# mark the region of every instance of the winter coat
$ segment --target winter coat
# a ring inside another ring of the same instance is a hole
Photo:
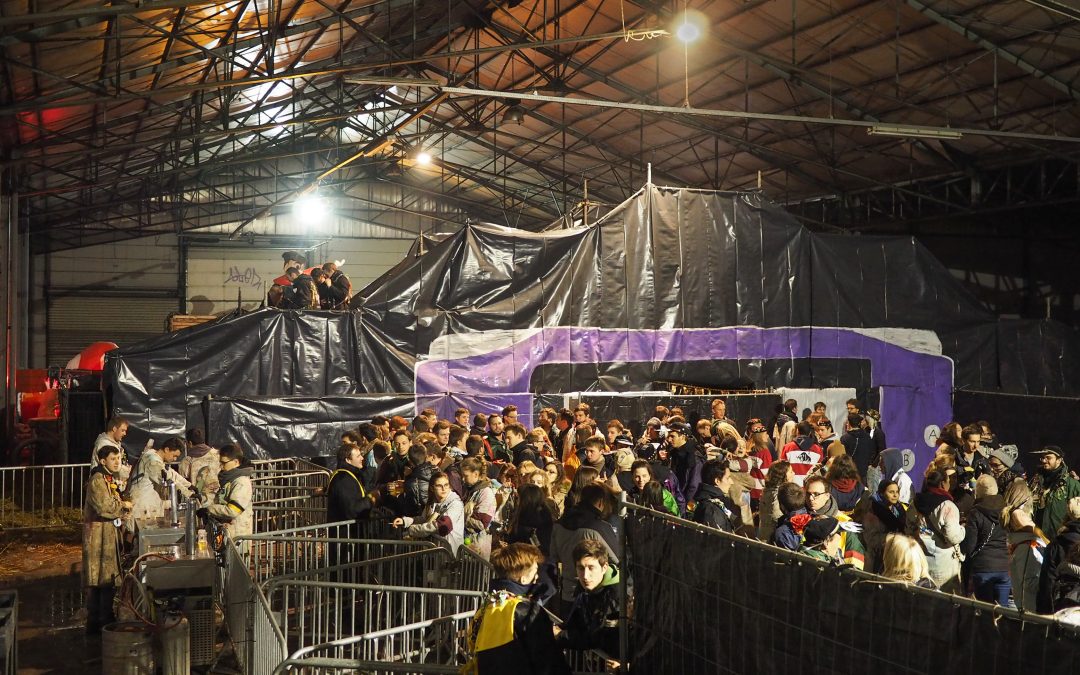
[[[1043,614],[1051,614],[1062,608],[1056,605],[1055,598],[1060,594],[1058,588],[1059,570],[1069,552],[1075,545],[1080,544],[1080,521],[1069,521],[1047,547],[1040,574],[1039,586],[1036,601],[1036,612]]]
[[[337,469],[331,476],[327,489],[327,522],[353,521],[368,518],[374,505],[363,486],[363,470],[350,464],[345,464]]]
[[[583,539],[594,539],[603,542],[608,553],[609,562],[618,564],[622,553],[617,531],[611,523],[600,518],[599,512],[592,505],[580,504],[567,510],[564,515],[555,525],[552,532],[551,549],[556,561],[561,564],[560,587],[561,598],[568,602],[573,599],[577,582],[573,549]]]
[[[686,513],[687,498],[676,476],[668,466],[659,462],[650,462],[650,466],[654,475],[654,479],[661,483],[664,488],[674,497],[679,511],[678,516]]]
[[[222,523],[225,530],[231,539],[253,534],[253,486],[251,477],[254,473],[254,467],[247,465],[219,473],[220,489],[205,506],[209,516]]]
[[[865,570],[880,574],[883,569],[883,553],[886,536],[890,533],[904,533],[907,507],[902,501],[892,508],[881,501],[878,495],[874,493],[869,509],[863,520],[862,540],[865,546]]]
[[[470,645],[475,651],[476,675],[570,675],[571,671],[556,643],[550,616],[532,590],[510,580],[498,579],[492,582],[492,591],[478,610],[469,629]]]
[[[406,536],[412,539],[423,539],[437,536],[443,538],[448,544],[452,554],[456,556],[459,548],[463,542],[465,529],[464,518],[464,506],[460,498],[453,491],[449,491],[447,496],[442,502],[433,502],[424,507],[423,511],[418,518],[403,517]]]
[[[685,444],[679,448],[671,448],[670,453],[670,460],[671,470],[677,480],[684,496],[688,499],[697,494],[701,479],[701,470],[703,463],[696,443],[692,438],[688,438]]]
[[[855,463],[862,479],[866,479],[867,470],[877,455],[877,447],[867,430],[860,428],[848,432],[841,437],[841,441],[847,453]]]
[[[404,488],[400,501],[403,515],[415,518],[422,512],[429,499],[430,481],[435,472],[435,467],[426,461],[417,466],[413,467],[405,481]]]
[[[897,483],[900,495],[900,501],[906,504],[910,504],[912,499],[912,491],[913,485],[912,480],[904,470],[903,454],[901,450],[894,448],[888,448],[881,451],[880,458],[883,465],[882,477]],[[876,491],[876,485],[871,489]]]
[[[218,450],[203,444],[189,448],[185,457],[181,459],[177,471],[191,484],[194,491],[203,494],[213,494],[219,489],[218,476],[220,472],[220,461]]]
[[[929,564],[930,577],[939,588],[946,592],[955,592],[960,590],[959,583],[960,568],[962,557],[959,547],[966,535],[966,530],[960,523],[960,513],[955,502],[939,494],[924,491],[916,494],[912,508],[908,512],[908,531],[917,531]]]
[[[545,555],[546,558],[551,558],[551,546],[552,534],[555,523],[555,518],[549,509],[540,506],[530,512],[523,512],[516,514],[516,521],[505,539],[510,543],[535,543]]]
[[[307,274],[301,274],[293,280],[291,286],[285,288],[284,308],[305,310],[310,309],[319,309],[319,296],[313,278]]]
[[[831,481],[829,489],[833,499],[837,506],[838,510],[850,514],[855,508],[867,491],[863,484],[854,479],[840,479]]]
[[[759,517],[758,538],[762,541],[769,542],[777,526],[777,522],[783,515],[778,502],[778,497],[777,490],[779,486],[765,488],[760,502],[759,511]]]
[[[695,496],[696,505],[693,516],[694,522],[727,532],[734,532],[738,518],[738,509],[720,489],[713,485],[702,484]]]
[[[539,455],[534,447],[526,442],[522,441],[508,450],[513,462],[516,466],[527,460],[531,461],[539,466],[543,464],[539,460]]]
[[[802,530],[811,517],[807,509],[801,508],[787,514],[782,515],[777,522],[776,527],[769,542],[775,546],[796,552],[802,544]]]
[[[166,466],[157,449],[149,448],[142,453],[137,466],[128,482],[127,491],[128,498],[133,504],[131,521],[163,518],[168,497],[167,480],[176,481],[179,498],[185,498],[191,494],[190,483],[176,471]]]
[[[464,502],[465,533],[470,539],[470,548],[486,560],[490,558],[491,548],[491,535],[488,529],[494,517],[496,510],[496,499],[494,490],[488,480],[482,479],[473,485],[464,487],[466,495]]]
[[[1009,569],[1014,601],[1019,611],[1036,612],[1040,575],[1048,543],[1032,526],[1022,530],[1007,532],[1010,555]]]
[[[988,572],[1007,572],[1009,568],[1008,540],[1007,533],[1001,521],[1001,512],[1004,507],[1004,497],[1000,495],[989,495],[975,501],[974,507],[968,514],[965,526],[966,535],[961,545],[961,550],[965,557],[964,568],[966,575]]]
[[[82,582],[87,587],[112,587],[120,573],[119,545],[120,541],[120,527],[115,523],[123,514],[117,478],[100,465],[92,470],[87,486],[84,506],[83,543],[82,559],[83,565]]]
[[[560,648],[578,650],[599,650],[613,658],[617,658],[619,652],[620,577],[618,568],[610,563],[608,569],[598,588],[588,592],[580,587],[567,614],[562,633],[556,638]]]
[[[1070,498],[1080,495],[1080,483],[1070,476],[1067,466],[1063,461],[1059,468],[1049,475],[1037,472],[1031,481],[1030,485],[1035,507],[1034,516],[1035,524],[1053,541],[1067,516],[1067,505]]]
[[[350,279],[340,270],[336,270],[330,277],[330,284],[327,288],[328,301],[330,309],[342,309],[346,307],[352,293],[352,287]]]

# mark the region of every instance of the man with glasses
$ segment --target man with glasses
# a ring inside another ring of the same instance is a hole
[[[1039,467],[1030,484],[1034,502],[1034,521],[1053,543],[1068,513],[1068,503],[1071,498],[1080,496],[1080,483],[1071,476],[1060,447],[1051,445],[1032,453],[1039,458]]]
[[[841,523],[841,556],[845,564],[849,564],[858,569],[864,569],[865,549],[860,536],[861,526],[852,520],[850,516],[839,510],[825,479],[817,474],[807,478],[805,485],[807,510],[815,517],[827,517],[834,518]]]
[[[220,489],[215,496],[196,512],[202,517],[209,517],[222,524],[230,539],[253,534],[253,487],[251,478],[255,468],[249,464],[245,465],[243,449],[234,444],[222,446],[219,452],[221,470],[219,474]]]

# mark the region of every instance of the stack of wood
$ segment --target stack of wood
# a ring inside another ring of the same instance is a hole
[[[175,313],[169,315],[167,321],[167,332],[173,332],[216,320],[219,317],[212,315],[192,315]]]

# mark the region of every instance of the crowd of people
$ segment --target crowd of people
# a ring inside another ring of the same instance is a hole
[[[294,251],[283,252],[283,274],[274,280],[267,293],[266,305],[282,309],[328,309],[335,310],[348,309],[352,293],[351,281],[340,268],[344,261],[330,261],[308,268],[306,256]]]
[[[570,410],[539,410],[536,428],[523,427],[513,404],[489,415],[460,408],[447,420],[428,408],[412,419],[377,417],[343,433],[327,492],[327,521],[383,521],[408,538],[433,538],[456,553],[464,546],[490,562],[498,578],[481,616],[481,634],[508,619],[516,645],[481,640],[477,658],[496,670],[500,658],[552,644],[617,653],[620,564],[624,554],[619,536],[621,500],[670,516],[764,542],[823,561],[876,573],[893,581],[1070,619],[1080,608],[1080,483],[1056,445],[1033,451],[1039,466],[1028,478],[1014,446],[1000,445],[987,422],[945,425],[934,455],[921,476],[909,476],[903,451],[888,446],[878,413],[850,400],[835,426],[822,402],[799,414],[796,400],[785,401],[768,419],[754,418],[739,424],[727,417],[725,400],[717,397],[707,415],[658,405],[636,438],[620,419],[597,423],[587,403]],[[200,514],[220,522],[233,537],[251,532],[251,469],[238,445],[210,448],[198,428],[155,449],[148,444],[135,467],[126,466],[121,445],[128,423],[116,418],[95,444],[96,467],[87,493],[85,571],[89,588],[107,589],[115,572],[110,550],[117,545],[115,527],[126,520],[161,515],[169,480],[200,499]],[[103,589],[90,600],[96,628],[105,619]],[[564,620],[553,628],[548,611]]]
[[[767,419],[753,418],[740,425],[728,418],[725,400],[716,398],[707,416],[659,405],[636,439],[620,419],[598,423],[585,403],[572,410],[542,409],[532,430],[520,424],[514,405],[489,415],[460,408],[451,419],[441,419],[429,408],[413,419],[379,417],[343,434],[338,470],[329,484],[329,520],[388,518],[410,538],[436,538],[456,552],[462,545],[490,560],[500,578],[491,606],[504,607],[508,601],[537,602],[568,621],[564,639],[575,645],[610,645],[617,616],[610,598],[598,601],[594,581],[582,569],[604,568],[604,578],[617,578],[622,556],[616,513],[623,498],[667,515],[761,541],[837,565],[849,565],[903,583],[971,597],[1030,612],[1069,615],[1080,603],[1080,480],[1068,469],[1061,449],[1051,445],[1034,452],[1040,467],[1028,481],[1015,447],[1000,445],[987,422],[945,425],[933,458],[921,476],[908,475],[903,451],[888,446],[878,413],[850,400],[835,426],[822,402],[798,414],[798,402],[789,399]],[[515,605],[540,623],[517,622],[515,631],[539,630],[549,642],[552,627]]]

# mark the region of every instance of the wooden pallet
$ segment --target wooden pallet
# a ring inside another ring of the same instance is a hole
[[[219,317],[211,315],[198,315],[176,314],[170,314],[167,320],[167,332],[172,332],[188,328],[215,320]]]

